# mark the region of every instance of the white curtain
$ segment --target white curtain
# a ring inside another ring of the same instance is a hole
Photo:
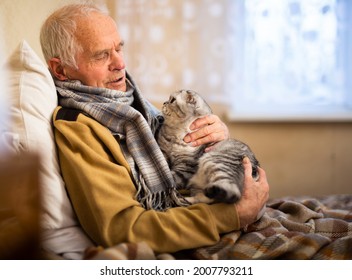
[[[233,20],[236,15],[236,1],[228,0],[117,0],[115,8],[116,19],[122,36],[125,41],[125,57],[127,68],[136,80],[145,95],[153,101],[161,102],[166,100],[171,92],[183,88],[196,90],[209,101],[222,102],[226,101],[229,89],[233,86],[234,76],[230,52],[234,54],[234,37],[229,29],[236,27]]]

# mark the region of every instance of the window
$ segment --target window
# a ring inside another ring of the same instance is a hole
[[[233,119],[242,120],[352,120],[352,85],[350,81],[352,72],[352,38],[352,23],[347,14],[351,15],[352,5],[351,1],[333,0],[238,0],[236,8],[236,19],[237,25],[235,34],[236,42],[233,64],[235,69],[239,69],[233,83],[234,91],[231,95],[233,105],[231,113]]]
[[[142,91],[151,101],[164,102],[172,91],[182,88],[188,88],[198,91],[210,102],[230,106],[230,117],[237,120],[352,120],[352,65],[352,16],[352,1],[348,0],[188,0],[178,1],[150,0],[146,1],[116,0],[116,12],[119,28],[126,42],[125,57],[128,69],[138,83]]]

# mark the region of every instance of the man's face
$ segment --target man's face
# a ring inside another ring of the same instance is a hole
[[[85,85],[96,87],[106,88],[123,91],[126,91],[125,65],[122,51],[123,43],[117,30],[116,24],[111,17],[94,13],[88,18],[83,18],[78,21],[76,35],[77,40],[82,46],[83,50],[76,55],[78,70],[71,67],[64,66],[67,77],[71,80],[79,80]]]

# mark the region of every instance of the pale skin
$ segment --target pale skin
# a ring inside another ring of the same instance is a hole
[[[123,56],[123,42],[117,29],[116,23],[111,17],[97,13],[93,13],[89,18],[81,18],[77,19],[77,32],[75,36],[82,49],[79,53],[75,56],[78,68],[76,68],[63,64],[59,58],[51,58],[48,62],[49,68],[52,74],[59,80],[79,80],[84,84],[90,86],[112,89],[122,91],[126,91],[126,77],[125,64]],[[260,178],[257,182],[253,180],[251,174],[251,164],[244,159],[245,175],[245,188],[243,197],[236,205],[240,220],[241,225],[244,226],[255,221],[257,215],[268,199],[269,187],[264,170],[260,168],[259,171]],[[229,132],[227,126],[215,115],[211,115],[195,120],[190,128],[192,132],[185,136],[184,141],[195,146],[206,144],[216,143],[229,137]]]

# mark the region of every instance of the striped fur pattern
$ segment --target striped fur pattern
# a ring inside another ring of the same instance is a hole
[[[186,134],[190,132],[189,127],[194,120],[198,118],[212,113],[211,109],[202,97],[194,91],[188,90],[181,90],[172,94],[167,102],[165,102],[162,108],[162,112],[165,119],[161,128],[158,134],[158,143],[167,160],[178,189],[189,189],[191,196],[186,198],[191,204],[201,202],[208,203],[219,202],[234,203],[240,199],[242,192],[244,181],[244,171],[242,163],[243,157],[246,156],[250,159],[253,167],[252,174],[254,178],[258,177],[257,167],[259,163],[252,151],[245,143],[235,139],[229,139],[217,143],[211,151],[206,153],[204,152],[205,146],[194,147],[184,142],[183,140]]]

